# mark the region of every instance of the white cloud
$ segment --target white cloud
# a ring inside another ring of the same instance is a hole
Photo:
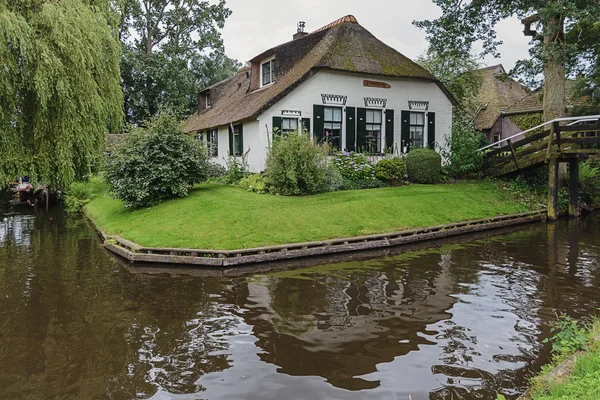
[[[290,40],[296,31],[297,21],[306,21],[306,31],[310,32],[348,14],[354,15],[360,24],[385,43],[413,60],[426,50],[427,46],[424,32],[411,24],[413,20],[433,19],[440,15],[440,10],[431,1],[415,0],[291,0],[227,0],[227,6],[234,12],[227,20],[223,33],[223,37],[227,56],[246,62],[263,51]],[[528,39],[522,34],[522,27],[517,19],[502,21],[498,26],[498,38],[505,43],[500,48],[502,59],[486,58],[485,63],[489,65],[502,63],[508,71],[512,68],[516,60],[528,57]]]

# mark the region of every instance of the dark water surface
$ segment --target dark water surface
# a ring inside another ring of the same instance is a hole
[[[494,399],[498,391],[512,399],[526,388],[528,377],[549,360],[549,346],[541,344],[557,311],[577,317],[587,316],[600,306],[600,215],[581,222],[565,221],[551,225],[535,224],[517,232],[405,254],[269,273],[216,277],[135,274],[109,257],[85,220],[55,214],[15,215],[5,223],[0,215],[0,399],[409,399]]]

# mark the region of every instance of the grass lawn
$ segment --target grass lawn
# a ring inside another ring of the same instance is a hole
[[[149,209],[125,210],[118,201],[105,196],[98,197],[86,206],[86,213],[108,234],[115,234],[145,246],[154,247],[199,248],[217,250],[226,250],[382,233],[417,227],[422,227],[529,211],[527,207],[514,199],[512,195],[499,189],[492,182],[438,185],[414,185],[376,189],[336,192],[304,197],[284,197],[251,193],[236,187],[207,184],[197,186],[187,198],[169,201]]]

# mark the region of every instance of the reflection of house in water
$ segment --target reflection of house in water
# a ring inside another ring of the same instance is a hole
[[[260,355],[264,361],[278,365],[281,372],[296,376],[316,375],[324,377],[334,386],[355,390],[378,386],[380,382],[370,382],[356,377],[375,372],[378,364],[392,361],[396,357],[409,353],[428,341],[422,336],[428,325],[450,317],[448,311],[456,300],[448,295],[452,292],[453,280],[449,270],[449,257],[441,258],[440,254],[425,254],[419,257],[424,266],[422,270],[403,268],[401,264],[384,272],[380,269],[369,269],[365,263],[363,270],[345,270],[346,264],[338,271],[310,279],[276,278],[270,275],[267,279],[248,282],[248,301],[244,318],[253,328],[254,334],[258,339],[256,344],[266,352]]]

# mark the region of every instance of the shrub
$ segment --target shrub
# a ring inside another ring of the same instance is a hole
[[[406,165],[403,159],[398,157],[393,157],[395,158],[380,160],[375,166],[375,172],[376,178],[380,180],[388,183],[395,186],[404,184],[406,181]]]
[[[449,163],[446,169],[453,177],[462,178],[475,177],[480,175],[484,159],[484,153],[477,151],[485,140],[485,136],[475,130],[472,124],[463,121],[457,120],[452,124],[452,132],[450,137],[446,137],[447,146],[439,150],[444,159]]]
[[[266,183],[263,177],[259,174],[249,174],[248,176],[240,180],[239,185],[242,188],[250,192],[254,192],[262,194],[266,193],[267,189]]]
[[[323,193],[324,192],[332,192],[340,190],[343,190],[345,181],[341,174],[339,170],[336,166],[332,164],[328,164],[322,181],[321,186],[318,191]]]
[[[408,177],[411,182],[427,184],[436,183],[440,181],[441,175],[441,156],[433,150],[429,149],[415,149],[408,153],[405,160]]]
[[[80,212],[83,208],[87,204],[96,197],[106,192],[107,189],[105,181],[98,177],[91,177],[88,181],[74,182],[69,186],[64,198],[65,205],[68,212]]]
[[[267,155],[265,173],[264,171],[265,180],[269,186],[270,191],[276,194],[289,195],[312,194],[318,192],[322,185],[327,165],[327,156],[322,147],[313,143],[306,133],[300,134],[290,134],[275,139],[272,146]]]
[[[377,179],[373,179],[353,180],[344,179],[343,183],[342,190],[353,190],[362,189],[379,188],[389,186],[387,183]]]
[[[238,185],[240,181],[249,175],[248,165],[247,161],[247,157],[250,150],[242,154],[239,158],[229,155],[227,161],[227,171],[224,177],[225,183],[232,185]]]
[[[120,143],[114,147],[106,160],[105,171],[105,178],[110,187],[111,194],[122,201],[125,207],[135,208],[152,206],[170,198],[187,196],[193,185],[207,179],[208,157],[206,149],[202,144],[184,133],[181,125],[172,114],[162,113],[146,124],[145,128],[136,128]]]
[[[582,200],[591,205],[595,205],[600,204],[600,167],[594,167],[592,163],[588,162],[580,163],[579,170],[579,174],[580,196]]]
[[[338,169],[344,179],[353,181],[366,180],[375,180],[375,169],[371,161],[362,154],[353,152],[340,152],[335,155],[334,164]]]
[[[226,168],[219,164],[213,162],[209,162],[207,166],[207,177],[208,179],[217,180],[222,178],[226,176],[227,172]]]

